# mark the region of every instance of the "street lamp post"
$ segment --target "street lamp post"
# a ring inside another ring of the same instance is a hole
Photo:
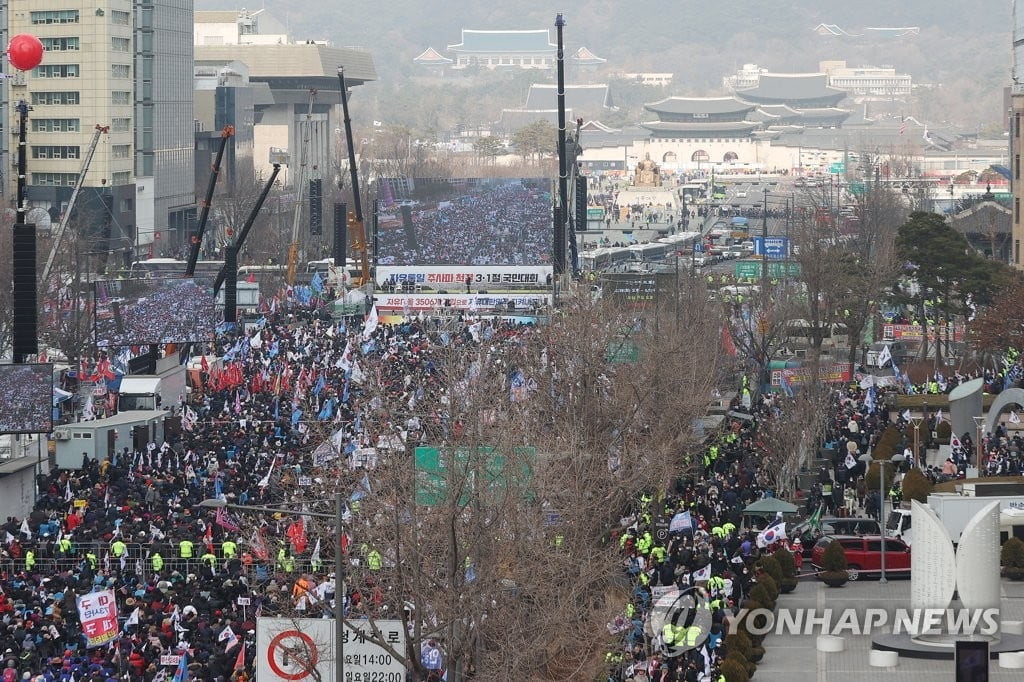
[[[983,442],[985,419],[984,416],[976,416],[972,418],[976,425],[977,438],[976,455],[976,466],[978,470],[978,475],[983,477],[986,473],[983,464],[984,451]]]
[[[260,506],[232,504],[220,499],[205,499],[196,506],[207,508],[258,512],[283,513],[316,518],[332,519],[335,524],[335,602],[334,606],[335,626],[335,682],[344,682],[344,598],[345,594],[344,563],[342,552],[344,499],[342,493],[338,492],[335,496],[334,514]]]
[[[905,457],[901,454],[894,454],[890,460],[877,460],[879,467],[879,490],[880,494],[879,507],[879,513],[881,533],[881,551],[880,576],[879,583],[884,584],[888,582],[886,576],[886,559],[887,539],[885,531],[885,526],[886,518],[884,512],[885,507],[884,476],[884,468],[886,464],[891,464],[895,465],[905,461]],[[865,453],[858,458],[868,466],[872,461],[876,461],[870,455]]]

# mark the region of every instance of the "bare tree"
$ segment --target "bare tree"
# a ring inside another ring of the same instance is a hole
[[[516,331],[484,319],[467,326],[454,320],[423,332],[409,361],[385,363],[376,376],[365,378],[355,399],[361,407],[364,441],[377,450],[366,471],[335,468],[343,459],[318,470],[321,483],[302,490],[282,480],[273,487],[318,509],[331,486],[360,487],[364,472],[371,489],[352,511],[349,582],[356,594],[353,617],[400,618],[410,635],[406,652],[378,642],[407,666],[414,680],[426,679],[419,648],[430,638],[441,644],[452,680],[473,673],[478,680],[592,678],[602,641],[574,633],[600,630],[622,606],[614,581],[617,572],[616,549],[607,542],[609,529],[627,512],[634,491],[659,487],[688,469],[685,452],[694,443],[693,420],[704,414],[721,372],[721,313],[695,286],[682,286],[645,311],[628,308],[613,299],[594,300],[586,289],[572,295],[546,325]],[[615,352],[626,343],[636,354]]]

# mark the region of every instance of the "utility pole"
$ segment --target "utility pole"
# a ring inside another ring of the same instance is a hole
[[[767,217],[768,205],[768,187],[764,187],[764,196],[762,212],[762,243],[761,247],[762,251],[762,293],[767,292],[768,276],[768,262],[767,249],[768,227]]]

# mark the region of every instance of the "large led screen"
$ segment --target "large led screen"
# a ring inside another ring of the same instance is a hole
[[[207,340],[219,322],[218,313],[211,282],[207,279],[182,278],[164,279],[137,279],[96,281],[95,302],[95,318],[96,346],[103,348],[114,346],[198,342]]]
[[[378,264],[384,266],[450,266],[471,267],[504,266],[550,266],[553,240],[551,180],[547,179],[502,178],[418,179],[384,180],[378,215],[377,248]]]
[[[5,364],[0,366],[0,433],[49,433],[52,429],[53,387],[53,364]]]

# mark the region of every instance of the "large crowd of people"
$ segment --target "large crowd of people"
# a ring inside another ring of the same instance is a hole
[[[526,180],[507,180],[469,189],[465,194],[415,207],[412,212],[413,240],[401,226],[380,230],[378,236],[381,263],[388,265],[451,265],[474,266],[503,265],[542,265],[550,262],[552,225],[550,191],[539,182]]]
[[[2,405],[0,412],[0,433],[18,433],[45,432],[49,431],[52,401],[52,371],[50,365],[0,365],[0,398]]]
[[[97,305],[96,326],[96,342],[99,347],[189,342],[207,338],[217,324],[215,302],[209,287],[193,279],[131,280],[131,292],[120,301],[118,296],[101,298]],[[126,286],[126,281],[114,283]]]
[[[204,386],[183,409],[181,434],[134,452],[124,447],[102,462],[84,456],[80,470],[54,470],[39,479],[39,500],[27,519],[8,518],[0,566],[0,607],[7,629],[0,631],[0,649],[6,660],[0,665],[41,680],[169,679],[174,670],[161,657],[187,652],[191,680],[251,679],[255,654],[255,617],[306,612],[311,618],[331,614],[335,593],[332,538],[306,537],[293,518],[241,517],[196,506],[211,497],[247,505],[281,505],[302,485],[309,499],[331,500],[334,490],[351,491],[353,501],[366,480],[357,454],[426,439],[438,440],[461,428],[444,417],[391,424],[368,418],[367,376],[374,377],[373,395],[409,403],[441,391],[438,374],[442,353],[483,343],[492,348],[531,333],[533,327],[498,320],[460,323],[441,329],[440,321],[411,322],[397,326],[338,322],[322,315],[321,301],[292,297],[288,308],[262,317],[255,332],[226,331],[208,351],[226,362],[202,371]],[[95,588],[115,590],[122,634],[116,645],[85,649],[74,598]],[[355,619],[377,608],[371,573],[381,568],[381,554],[350,530],[344,544],[350,562],[369,572],[368,583],[355,578],[344,596],[345,611]],[[331,446],[317,448],[317,439],[332,431]],[[341,467],[323,465],[338,457],[346,460]]]

